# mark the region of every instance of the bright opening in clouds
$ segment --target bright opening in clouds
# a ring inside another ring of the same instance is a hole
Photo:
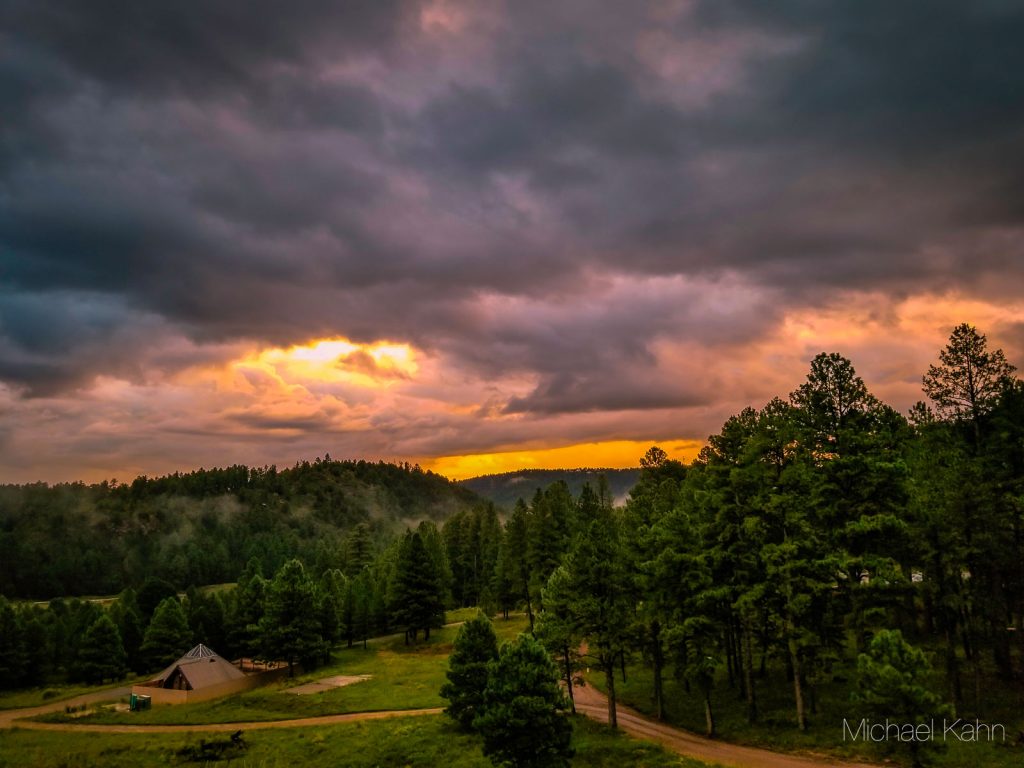
[[[850,358],[874,393],[902,411],[920,397],[920,378],[957,323],[974,323],[1018,365],[1024,364],[1024,13],[1016,2],[911,4],[669,0],[631,3],[533,2],[207,2],[195,7],[163,2],[7,0],[0,10],[0,481],[120,478],[232,463],[285,465],[319,455],[410,460],[455,476],[527,466],[633,465],[653,441],[685,460],[729,415],[795,389],[816,352],[837,351]]]

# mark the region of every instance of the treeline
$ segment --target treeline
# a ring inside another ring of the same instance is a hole
[[[580,645],[586,645],[586,664],[603,670],[614,724],[616,667],[638,657],[653,669],[652,699],[657,715],[664,716],[663,679],[671,673],[704,701],[708,734],[715,733],[714,689],[723,680],[745,702],[749,721],[758,720],[758,687],[778,669],[791,685],[794,725],[804,730],[814,719],[819,685],[858,676],[856,686],[897,680],[906,690],[860,693],[914,722],[929,712],[898,709],[913,701],[941,712],[930,686],[959,713],[985,718],[989,680],[1020,680],[1024,672],[1024,390],[1001,351],[989,351],[984,335],[962,324],[922,380],[930,403],[918,403],[907,419],[871,395],[849,360],[832,353],[814,358],[806,382],[788,396],[731,417],[688,468],[653,447],[643,459],[640,479],[623,510],[587,501],[588,513],[542,534],[546,521],[520,507],[509,522],[508,540],[524,541],[508,551],[534,552],[533,561],[511,563],[515,596],[538,620],[537,631],[558,658],[567,681],[577,673]],[[915,646],[923,646],[938,662],[935,674]]]
[[[115,594],[128,587],[139,588],[149,576],[165,580],[179,588],[232,581],[251,559],[256,559],[265,573],[273,573],[290,558],[299,558],[317,571],[344,566],[344,534],[359,524],[367,525],[375,541],[385,541],[409,524],[422,520],[440,521],[481,503],[472,492],[415,465],[331,460],[329,456],[279,471],[275,467],[253,468],[238,466],[119,483],[0,486],[0,593],[12,598],[44,599],[56,596]]]
[[[357,526],[343,542],[344,568],[311,569],[295,558],[286,562],[270,577],[264,577],[260,562],[254,558],[237,578],[236,587],[216,590],[190,589],[181,596],[170,583],[150,577],[138,591],[127,589],[106,607],[94,601],[56,599],[47,606],[10,602],[0,596],[0,688],[8,689],[65,680],[97,683],[122,677],[128,670],[140,674],[156,672],[199,642],[230,658],[244,658],[300,664],[307,670],[329,660],[331,649],[345,642],[349,647],[370,637],[400,631],[412,642],[443,625],[452,585],[444,542],[437,527],[427,520],[378,551],[365,524]]]

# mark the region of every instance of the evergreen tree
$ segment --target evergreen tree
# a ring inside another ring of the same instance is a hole
[[[423,629],[425,639],[429,639],[430,628],[441,628],[444,622],[444,606],[441,579],[435,559],[431,557],[421,536],[418,532],[407,532],[400,547],[388,598],[392,623],[406,633],[406,642],[416,639],[419,631]]]
[[[75,677],[88,683],[99,684],[108,679],[114,680],[124,676],[126,669],[126,656],[117,627],[108,615],[103,615],[92,624],[83,637],[75,664]]]
[[[261,650],[264,658],[285,660],[289,667],[289,676],[294,676],[294,663],[299,662],[310,669],[322,655],[324,639],[321,634],[321,624],[315,587],[300,561],[292,560],[285,563],[270,582],[267,591],[265,613],[258,623]]]
[[[422,540],[425,549],[430,558],[432,565],[432,570],[438,581],[443,606],[451,604],[451,595],[452,573],[443,539],[435,524],[430,521],[422,521],[417,528],[417,532]]]
[[[963,323],[953,329],[948,345],[939,353],[940,365],[930,365],[928,372],[923,378],[924,390],[944,417],[969,420],[979,429],[981,417],[992,409],[1002,392],[1012,380],[1015,367],[1008,363],[1002,350],[988,351],[986,337],[969,324]]]
[[[345,542],[345,575],[350,578],[354,578],[372,563],[374,555],[370,527],[365,523],[358,523],[350,532]]]
[[[623,553],[627,566],[628,584],[634,606],[632,632],[647,663],[653,668],[653,694],[656,716],[664,720],[663,674],[665,647],[664,632],[677,603],[660,572],[659,556],[669,544],[661,534],[660,526],[665,517],[673,512],[677,505],[686,471],[680,463],[669,459],[662,449],[652,446],[640,460],[641,470],[639,481],[630,492],[623,514]],[[580,499],[581,510],[585,502],[595,504],[588,517],[596,514],[598,498],[588,496],[589,486],[584,486]]]
[[[563,567],[559,567],[552,574],[543,592],[545,609],[539,614],[536,626],[535,636],[549,651],[557,661],[560,673],[567,692],[572,713],[576,714],[574,686],[584,684],[582,679],[577,673],[584,667],[580,653],[580,645],[586,639],[577,631],[571,604],[575,600],[568,580],[571,574]]]
[[[578,637],[587,638],[589,655],[595,659],[604,673],[607,687],[609,724],[617,728],[615,680],[615,663],[625,651],[628,643],[629,614],[631,606],[617,524],[610,511],[605,511],[600,518],[593,520],[585,533],[581,534],[561,567],[565,572],[549,581],[546,596],[552,603],[552,614]]]
[[[883,719],[902,724],[930,725],[934,718],[941,718],[950,714],[949,708],[941,705],[939,698],[929,690],[925,684],[930,668],[923,652],[906,642],[899,630],[881,630],[871,642],[867,653],[859,655],[857,664],[858,678],[853,698],[872,718]],[[920,767],[928,754],[936,745],[930,740],[920,741],[913,739],[907,741],[899,740],[893,743],[908,748],[915,768]]]
[[[144,621],[150,621],[157,606],[165,599],[171,597],[177,597],[177,591],[174,586],[165,580],[151,576],[149,576],[139,590],[136,599],[139,612]]]
[[[237,588],[231,592],[228,604],[225,609],[226,643],[232,657],[236,656],[254,658],[259,656],[261,649],[260,623],[265,613],[268,582],[261,576],[259,561],[251,560],[246,570],[239,578]]]
[[[24,677],[24,671],[27,658],[27,650],[25,645],[24,628],[19,614],[7,599],[0,595],[0,689],[13,689],[22,684]]]
[[[140,652],[148,669],[155,669],[170,664],[191,648],[193,637],[181,604],[176,597],[167,597],[154,610],[153,618],[146,630]]]
[[[503,575],[511,585],[516,602],[524,602],[531,634],[534,628],[534,617],[530,586],[531,574],[529,557],[530,527],[530,511],[523,500],[519,498],[506,525],[504,541],[505,549],[502,565]]]
[[[484,737],[484,752],[495,765],[508,765],[517,768],[563,768],[568,766],[573,752],[571,748],[572,724],[561,712],[565,707],[565,700],[558,684],[558,674],[545,649],[538,641],[527,635],[520,635],[514,643],[504,645],[497,660],[491,663],[484,698],[484,710],[472,724]]]
[[[135,591],[129,588],[122,592],[111,608],[110,615],[118,630],[126,655],[126,663],[129,669],[138,673],[144,668],[140,653],[144,635],[144,625],[139,610]]]
[[[454,642],[452,653],[449,658],[449,668],[446,675],[448,681],[441,688],[440,695],[450,702],[444,712],[466,730],[471,730],[475,718],[483,712],[484,693],[488,680],[488,664],[498,657],[497,637],[489,619],[482,612],[461,626]]]
[[[491,591],[497,608],[506,620],[509,618],[509,613],[515,606],[518,593],[514,579],[516,568],[514,561],[514,556],[509,545],[507,536],[502,536],[500,540],[495,568],[491,585]]]

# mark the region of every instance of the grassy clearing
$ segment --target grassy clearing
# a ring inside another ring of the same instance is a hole
[[[843,717],[856,724],[863,716],[851,702],[849,682],[827,682],[817,686],[817,714],[809,714],[809,728],[804,734],[797,730],[792,686],[780,670],[757,682],[759,722],[751,726],[746,720],[745,700],[741,700],[738,689],[730,690],[724,677],[718,681],[712,699],[715,712],[717,737],[724,741],[764,747],[784,752],[825,754],[840,758],[881,762],[886,760],[902,762],[900,752],[888,753],[877,745],[843,740]],[[1020,704],[1021,690],[1013,684],[994,682],[984,691],[988,704],[987,721],[1005,724],[1007,743],[963,743],[947,739],[947,750],[935,757],[934,764],[943,768],[1018,768],[1024,764],[1024,745],[1014,744],[1018,734],[1024,730],[1024,711]],[[705,724],[703,703],[697,690],[689,692],[668,674],[663,682],[667,722],[696,733],[704,734]],[[617,673],[616,688],[620,701],[648,715],[653,715],[652,672],[637,663],[628,666],[626,683]],[[592,671],[587,680],[604,691],[604,676]],[[856,672],[851,668],[845,671],[846,680],[852,680]]]
[[[449,627],[431,633],[430,640],[407,646],[402,635],[377,639],[369,642],[366,650],[360,646],[335,652],[333,663],[308,674],[235,696],[214,701],[183,706],[163,706],[146,712],[126,713],[100,708],[93,714],[73,719],[81,723],[194,724],[275,720],[355,712],[440,707],[445,705],[438,692],[445,679],[447,662],[458,627]],[[352,675],[367,674],[373,676],[370,680],[320,693],[301,696],[285,692],[286,688],[338,674]],[[527,627],[523,617],[513,617],[508,621],[496,620],[495,629],[501,641],[510,640]],[[51,722],[70,720],[66,713],[56,712],[39,718]]]
[[[482,755],[480,739],[457,731],[447,718],[437,716],[361,722],[320,728],[251,732],[244,735],[248,750],[230,762],[239,768],[292,768],[297,765],[323,765],[369,768],[376,766],[406,766],[410,768],[491,768],[491,762]],[[202,736],[206,741],[223,740],[226,734],[167,735],[163,734],[85,734],[24,731],[12,731],[0,743],[0,768],[131,768],[166,765],[199,765],[203,762],[189,762],[176,754],[183,748],[198,747]],[[573,761],[574,768],[620,768],[624,766],[642,766],[648,768],[706,768],[706,764],[670,754],[656,745],[636,741],[582,718],[576,718],[574,745],[578,753]]]
[[[461,608],[447,611],[446,616],[445,623],[459,623],[467,621],[475,617],[480,609],[473,607],[469,608]]]
[[[0,710],[6,710],[40,706],[73,698],[81,695],[99,693],[105,690],[110,690],[127,685],[142,678],[132,676],[121,681],[103,686],[92,686],[61,684],[11,691],[0,692]]]

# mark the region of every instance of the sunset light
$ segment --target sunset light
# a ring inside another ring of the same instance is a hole
[[[384,387],[393,381],[413,378],[418,370],[414,352],[409,345],[384,342],[369,344],[357,344],[343,338],[331,338],[285,348],[270,348],[233,363],[232,367],[237,371],[256,370],[268,373],[284,384],[300,384],[304,382],[346,382],[365,387]]]
[[[653,442],[619,440],[596,443],[587,443],[560,447],[459,456],[441,457],[424,461],[424,467],[454,479],[463,479],[480,475],[504,473],[522,469],[589,468],[634,468]],[[699,451],[702,443],[697,441],[663,441],[658,444],[673,459],[685,462],[691,461]]]
[[[400,0],[353,2],[0,0],[0,767],[199,765],[597,768],[601,766],[905,766],[995,768],[1024,764],[1024,3],[1005,2],[764,2],[760,0]]]

